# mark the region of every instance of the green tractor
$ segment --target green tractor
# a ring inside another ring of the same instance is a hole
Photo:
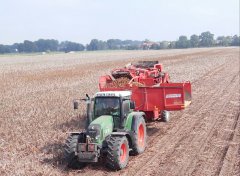
[[[124,168],[128,164],[129,154],[136,155],[144,152],[146,145],[146,140],[147,136],[146,131],[146,124],[144,118],[145,114],[142,112],[138,112],[134,111],[135,107],[135,103],[130,100],[131,92],[129,91],[107,91],[96,93],[92,99],[87,95],[87,99],[81,99],[86,101],[87,107],[87,122],[86,129],[82,132],[74,132],[70,134],[66,141],[65,148],[65,159],[68,165],[68,167],[77,169],[83,167],[88,163],[98,162],[101,157],[107,158],[105,162],[107,167],[114,170],[119,170]],[[78,101],[74,101],[74,109],[78,109]]]

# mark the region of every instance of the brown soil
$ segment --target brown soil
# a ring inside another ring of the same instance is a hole
[[[126,52],[100,53],[64,55],[59,55],[60,61],[57,55],[9,57],[0,57],[0,175],[124,175],[195,175],[199,176],[206,175],[240,175],[240,120],[239,116],[240,108],[239,64],[240,56],[239,48],[212,48],[210,49],[195,49],[152,52],[134,52],[130,54]],[[68,131],[78,131],[84,127],[84,104],[79,111],[72,111],[72,99],[81,98],[87,93],[93,95],[97,90],[98,77],[107,73],[114,68],[121,67],[131,61],[143,60],[158,60],[164,65],[164,71],[168,72],[171,77],[171,81],[191,80],[192,84],[193,99],[191,104],[185,111],[171,112],[171,119],[169,123],[155,122],[148,124],[148,145],[146,151],[138,156],[131,156],[127,168],[114,172],[105,168],[103,163],[90,164],[82,170],[68,170],[62,160],[63,147]],[[112,62],[109,57],[113,58]]]
[[[105,87],[103,88],[119,88],[126,87],[126,86],[129,82],[130,80],[128,78],[124,77],[119,77],[121,78],[113,79],[114,80],[110,83],[107,83]]]

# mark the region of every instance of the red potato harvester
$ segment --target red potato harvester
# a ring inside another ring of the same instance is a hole
[[[162,65],[157,62],[159,61],[142,61],[140,62],[132,63],[127,65],[123,68],[117,69],[112,70],[110,75],[101,76],[99,80],[99,87],[100,91],[115,91],[128,90],[132,92],[131,98],[135,103],[135,110],[144,112],[146,116],[145,117],[147,121],[153,120],[157,120],[161,119],[166,122],[169,121],[169,111],[173,111],[182,110],[186,108],[191,102],[191,84],[189,81],[182,83],[171,83],[168,73],[164,73]]]

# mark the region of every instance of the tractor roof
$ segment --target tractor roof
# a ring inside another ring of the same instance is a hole
[[[131,91],[103,91],[101,92],[97,92],[95,95],[95,97],[121,97],[119,96],[124,97],[131,96]]]

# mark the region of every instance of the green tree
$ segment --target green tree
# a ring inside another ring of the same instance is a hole
[[[35,43],[31,41],[25,40],[23,43],[23,52],[28,52],[26,53],[33,52],[37,52],[38,48],[37,50],[37,47]]]
[[[62,51],[66,52],[75,51],[83,51],[85,49],[84,45],[78,43],[67,41],[63,42],[62,41],[59,47],[59,50]]]
[[[199,35],[200,42],[200,46],[205,47],[209,47],[213,46],[214,42],[214,34],[212,34],[208,31],[201,33],[200,37]]]
[[[107,43],[108,49],[115,50],[116,49],[120,49],[122,44],[122,41],[119,39],[111,39],[107,40]]]
[[[0,45],[0,54],[10,53],[11,51],[11,46],[7,45]]]
[[[19,43],[18,45],[17,43],[17,48],[18,52],[22,53],[23,52],[25,51],[24,46],[24,44],[23,43]]]
[[[107,42],[95,39],[92,39],[89,45],[87,45],[87,50],[93,51],[96,50],[104,50],[108,49],[108,47]]]
[[[18,43],[13,43],[15,44],[11,45],[11,52],[14,53],[18,52]]]
[[[157,50],[161,49],[160,48],[160,43],[155,43],[151,45],[150,49]]]
[[[218,37],[217,38],[217,45],[224,46],[230,46],[232,42],[232,38],[233,37],[229,36],[224,37],[226,36],[220,36]]]
[[[199,36],[194,34],[194,36],[193,34],[190,38],[190,43],[191,47],[195,47],[194,48],[199,46]]]
[[[190,44],[190,43],[186,36],[180,36],[178,41],[176,41],[176,48],[188,48]]]
[[[234,35],[232,39],[232,41],[231,45],[234,46],[240,46],[240,36]]]
[[[92,39],[90,43],[90,44],[87,45],[87,50],[94,51],[94,50],[98,50],[98,40],[96,39]]]
[[[166,41],[162,41],[161,43],[160,41],[160,49],[168,49],[170,45],[170,42]]]
[[[224,36],[218,36],[216,42],[217,45],[220,46],[224,46],[224,42],[225,38]]]
[[[176,41],[171,41],[169,45],[169,48],[172,49],[176,48]]]
[[[38,52],[55,51],[59,50],[58,49],[59,43],[57,40],[51,39],[39,39],[39,40],[34,42],[36,45],[38,49]]]
[[[98,44],[98,50],[107,50],[108,48],[107,42],[105,41],[100,40]]]
[[[140,49],[142,44],[144,43],[142,41],[134,40],[135,41],[131,40],[125,40],[123,41],[122,42],[121,49],[134,50]]]

